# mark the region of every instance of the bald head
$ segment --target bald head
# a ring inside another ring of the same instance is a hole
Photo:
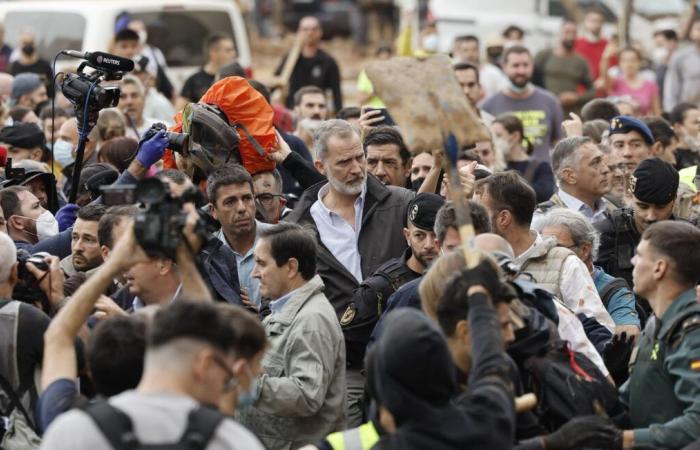
[[[502,237],[493,233],[485,233],[477,235],[474,239],[474,243],[475,247],[485,253],[501,252],[513,258],[515,257],[514,252],[510,244]]]
[[[0,285],[7,283],[16,260],[16,248],[14,243],[10,237],[6,234],[0,232]]]

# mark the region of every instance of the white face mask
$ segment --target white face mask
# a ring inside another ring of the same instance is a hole
[[[37,236],[40,242],[41,241],[54,236],[59,233],[59,226],[57,221],[50,211],[46,210],[36,220],[36,226]]]
[[[73,146],[72,143],[62,139],[58,139],[53,145],[53,152],[54,160],[64,168],[74,162],[74,159],[72,155]]]

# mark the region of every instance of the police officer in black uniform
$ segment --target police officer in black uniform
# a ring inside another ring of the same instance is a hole
[[[679,184],[679,175],[673,166],[657,158],[651,158],[641,162],[630,178],[629,188],[633,196],[633,208],[621,208],[611,213],[606,213],[606,219],[594,225],[601,235],[598,259],[594,263],[602,268],[608,273],[614,276],[623,278],[632,286],[632,257],[644,231],[650,224],[663,220],[674,220],[673,209]]]
[[[352,301],[357,309],[355,319],[344,328],[346,339],[362,345],[347,346],[348,361],[364,361],[364,351],[377,320],[386,307],[389,296],[405,283],[421,277],[430,262],[439,255],[433,228],[438,210],[446,202],[438,195],[430,193],[420,193],[409,203],[407,223],[404,233],[409,247],[402,257],[389,260],[381,266],[371,275],[361,283],[360,287],[354,292]]]

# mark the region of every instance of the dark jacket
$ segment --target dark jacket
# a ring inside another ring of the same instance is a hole
[[[374,450],[395,450],[508,449],[512,448],[515,430],[515,415],[509,374],[509,362],[504,351],[499,328],[495,326],[497,315],[486,294],[470,296],[468,321],[474,344],[467,391],[460,395],[452,366],[453,362],[442,334],[423,314],[411,308],[402,308],[387,315],[384,333],[369,353],[368,378],[371,392],[378,403],[388,409],[394,417],[397,428],[396,433],[383,435]]]
[[[406,223],[408,204],[415,194],[403,188],[384,185],[368,173],[366,194],[358,245],[361,258],[361,266],[363,279],[376,271],[384,262],[402,255],[407,246],[402,230]],[[333,255],[333,249],[329,249],[322,243],[315,223],[309,211],[318,198],[318,192],[327,182],[321,182],[311,187],[305,191],[296,208],[285,220],[307,226],[314,230],[317,237],[318,246],[317,259],[317,273],[322,277],[325,287],[324,293],[334,307],[344,332],[354,319],[356,309],[351,302],[354,290],[359,287],[359,283],[355,278]],[[348,357],[348,365],[362,364],[362,361],[351,361]],[[351,349],[346,334],[346,347],[350,355]]]
[[[212,235],[197,255],[197,264],[204,281],[209,288],[213,297],[216,301],[220,301],[243,306],[240,296],[240,287],[238,277],[237,266],[235,256],[233,252],[230,248],[223,244],[221,240]]]

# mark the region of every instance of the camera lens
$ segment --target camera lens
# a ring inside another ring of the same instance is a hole
[[[185,133],[166,132],[166,136],[169,142],[168,148],[179,153],[182,153],[188,149],[189,139],[189,134]]]

